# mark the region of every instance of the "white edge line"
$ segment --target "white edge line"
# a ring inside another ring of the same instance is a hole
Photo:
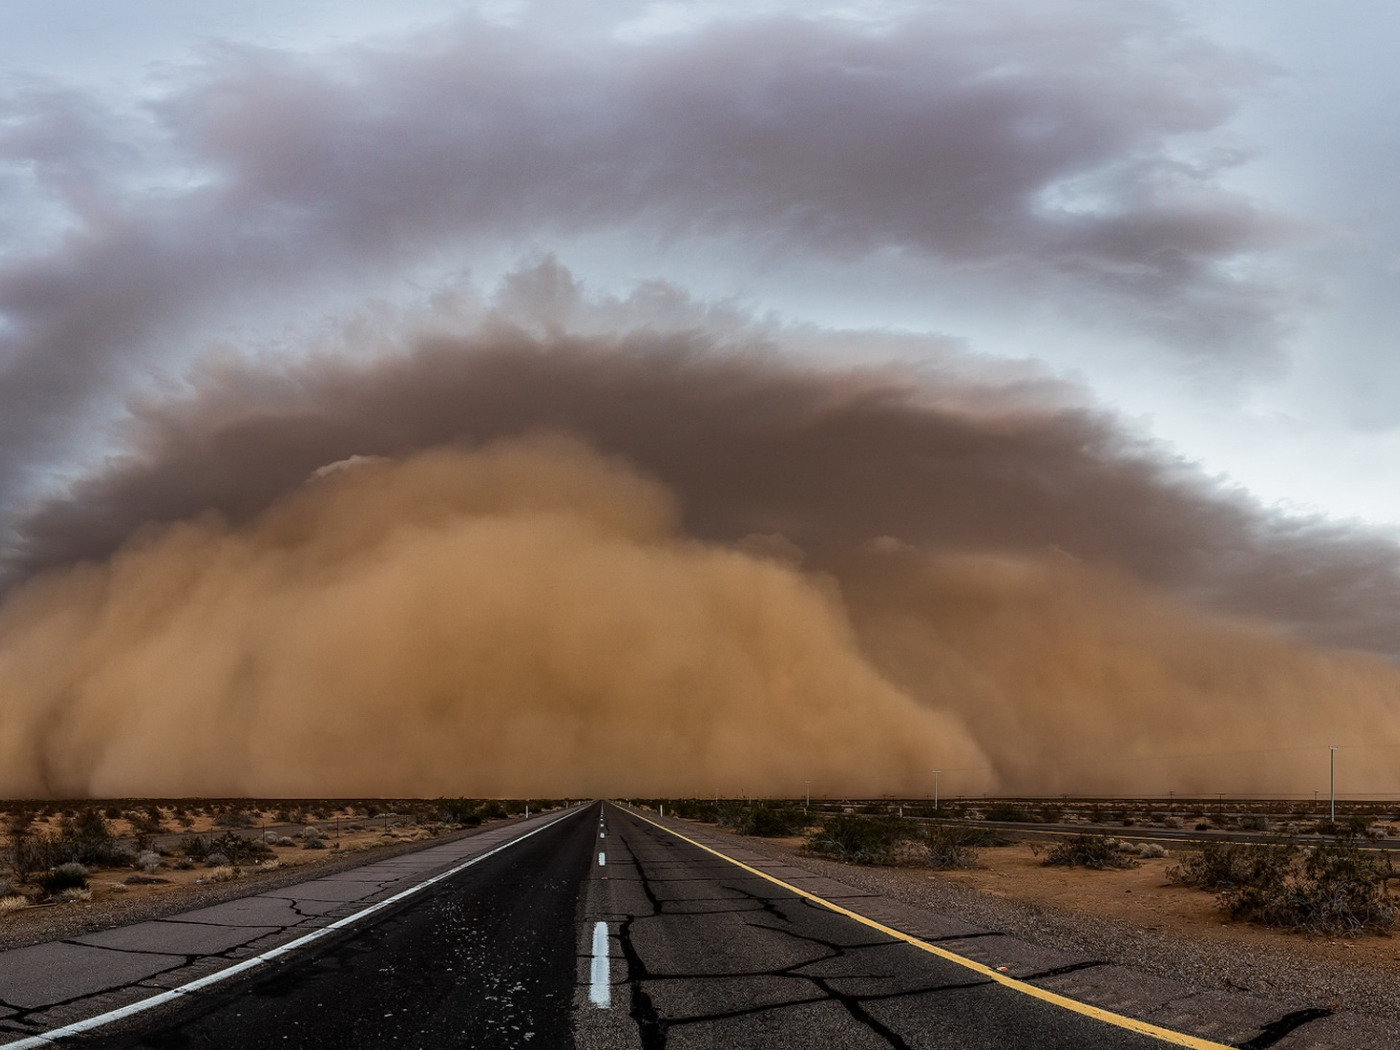
[[[289,953],[347,926],[453,875],[574,815],[567,812],[553,820],[409,888],[331,924],[209,975],[123,1007],[19,1040],[0,1044],[0,1050],[30,1050],[54,1045],[58,1040],[113,1023],[182,998],[189,993],[201,990]]]

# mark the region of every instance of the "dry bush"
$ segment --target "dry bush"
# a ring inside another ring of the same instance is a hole
[[[1033,845],[1032,850],[1036,856],[1043,856],[1041,862],[1045,866],[1082,867],[1095,870],[1135,868],[1139,862],[1117,847],[1118,843],[1102,835],[1080,834],[1047,848]]]
[[[70,889],[86,889],[88,870],[81,863],[69,862],[60,865],[40,876],[36,881],[45,894],[52,896]]]
[[[1211,889],[1223,889],[1222,902],[1230,917],[1307,933],[1347,936],[1368,932],[1387,933],[1395,929],[1400,918],[1400,908],[1388,891],[1388,883],[1396,874],[1389,858],[1364,852],[1354,839],[1344,839],[1305,848],[1281,843],[1255,847],[1240,844],[1206,843],[1168,872],[1169,881]]]
[[[807,848],[813,852],[858,864],[891,864],[899,860],[899,847],[912,839],[915,834],[913,822],[901,818],[888,816],[860,816],[852,814],[839,814],[827,818],[821,827],[808,835]]]
[[[923,843],[927,851],[927,866],[941,870],[979,867],[978,848],[986,844],[987,830],[961,824],[931,825],[924,830]]]
[[[28,897],[16,894],[0,897],[0,914],[5,914],[25,908],[30,905],[30,901]]]

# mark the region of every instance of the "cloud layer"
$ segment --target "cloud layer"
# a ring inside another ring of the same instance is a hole
[[[1073,390],[1023,373],[948,367],[922,375],[804,368],[779,348],[813,334],[744,324],[649,287],[633,302],[588,302],[557,263],[546,262],[512,281],[497,310],[463,331],[390,329],[351,352],[312,354],[295,364],[218,359],[196,376],[189,397],[153,397],[133,407],[126,453],[24,522],[23,575],[0,608],[0,681],[6,700],[8,790],[64,793],[789,792],[809,778],[836,792],[921,791],[928,761],[948,771],[951,791],[1304,792],[1315,787],[1328,742],[1360,747],[1346,763],[1353,790],[1383,791],[1400,735],[1400,671],[1377,657],[1322,651],[1303,639],[1389,652],[1400,585],[1400,552],[1378,537],[1271,515],[1131,437],[1110,418],[1075,404]],[[649,323],[600,332],[630,314]]]
[[[1238,156],[1193,145],[1227,121],[1238,94],[1261,75],[1259,63],[1196,38],[1155,4],[977,4],[869,21],[775,16],[712,19],[667,34],[626,35],[607,19],[550,30],[535,21],[509,26],[466,17],[427,36],[310,54],[227,45],[156,83],[142,100],[118,106],[73,90],[29,84],[4,96],[0,194],[10,213],[30,215],[0,261],[0,498],[13,498],[48,456],[73,450],[71,422],[193,335],[235,329],[247,316],[284,314],[295,299],[386,286],[466,263],[490,245],[550,244],[591,233],[654,244],[691,244],[747,261],[906,259],[927,282],[979,286],[1001,304],[1011,285],[1021,309],[1058,303],[1082,320],[1096,317],[1155,335],[1198,356],[1234,360],[1266,349],[1277,329],[1280,297],[1254,262],[1286,233],[1286,223],[1222,187],[1220,177]]]
[[[1257,619],[1317,643],[1393,654],[1400,627],[1400,555],[1392,541],[1366,531],[1270,513],[1131,436],[1109,416],[1076,403],[1074,390],[1012,371],[961,374],[956,356],[920,377],[888,371],[807,369],[774,350],[809,334],[743,325],[722,314],[713,323],[684,299],[644,288],[635,302],[588,303],[565,270],[548,261],[514,278],[502,298],[519,310],[519,324],[499,312],[461,333],[388,331],[354,353],[319,353],[296,363],[266,366],[226,357],[206,366],[188,398],[150,398],[132,406],[126,458],[117,458],[20,522],[11,565],[20,572],[108,554],[145,522],[178,520],[213,508],[239,522],[259,512],[321,465],[357,454],[397,456],[449,442],[490,440],[544,429],[574,433],[640,466],[677,492],[691,533],[728,543],[750,534],[781,533],[824,564],[876,536],[891,535],[926,551],[1001,552],[1038,556],[1048,549],[1118,571],[1208,609]],[[559,319],[591,334],[568,335]]]

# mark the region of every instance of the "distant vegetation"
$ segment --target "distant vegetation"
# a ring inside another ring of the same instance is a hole
[[[566,803],[551,799],[514,800],[446,798],[433,800],[112,800],[104,802],[0,802],[4,846],[0,848],[0,917],[42,900],[63,901],[90,899],[89,873],[128,868],[132,873],[115,888],[168,881],[154,874],[163,867],[186,871],[199,866],[215,881],[242,877],[245,869],[277,867],[276,847],[336,851],[340,846],[339,830],[366,832],[380,829],[387,841],[415,840],[488,821],[559,808]],[[282,830],[260,830],[270,823],[283,826]]]

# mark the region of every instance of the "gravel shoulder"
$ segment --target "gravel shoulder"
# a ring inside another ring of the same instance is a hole
[[[739,835],[711,824],[704,828],[728,836],[743,847],[861,889],[1008,933],[1031,943],[1058,948],[1072,947],[1130,969],[1211,989],[1248,992],[1273,999],[1311,1003],[1334,1010],[1400,1020],[1400,938],[1370,938],[1389,961],[1373,951],[1358,963],[1323,956],[1345,950],[1345,943],[1260,930],[1241,924],[1215,924],[1230,937],[1211,938],[1155,929],[1095,913],[1092,907],[1070,909],[986,892],[961,880],[956,874],[933,873],[926,869],[861,867],[828,860],[803,852],[799,839],[775,840]]]
[[[157,896],[111,897],[93,901],[34,906],[0,916],[0,951],[12,949],[168,916],[198,908],[290,886],[377,861],[467,837],[507,823],[498,821],[430,838],[380,845],[354,851],[330,852],[312,862],[265,871],[249,868],[237,881],[195,883]]]

